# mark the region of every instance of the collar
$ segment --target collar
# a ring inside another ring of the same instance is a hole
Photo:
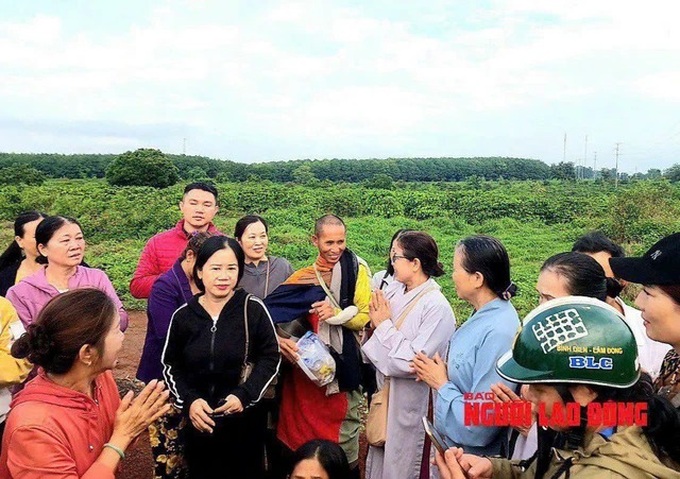
[[[320,255],[318,255],[315,264],[317,268],[320,272],[325,272],[332,271],[336,263],[331,263],[329,262]],[[339,258],[338,262],[341,260]],[[342,254],[341,256],[340,258],[342,258]]]

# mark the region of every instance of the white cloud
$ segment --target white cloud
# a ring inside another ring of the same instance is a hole
[[[87,30],[77,28],[63,15],[0,19],[0,99],[8,116],[24,119],[106,120],[129,125],[158,124],[169,120],[203,131],[204,136],[262,138],[262,150],[252,141],[237,156],[250,160],[272,152],[271,143],[284,145],[275,157],[306,157],[305,144],[312,139],[325,152],[342,143],[355,156],[363,156],[364,141],[371,141],[377,151],[395,153],[394,145],[407,145],[417,151],[419,138],[458,137],[460,150],[474,151],[475,143],[466,144],[466,124],[485,125],[491,138],[509,115],[516,115],[518,124],[535,122],[541,108],[564,104],[584,104],[615,94],[656,101],[679,101],[680,29],[675,29],[671,2],[653,1],[641,5],[610,0],[558,2],[526,0],[498,0],[491,9],[457,12],[458,2],[443,3],[419,16],[380,15],[366,6],[306,1],[278,2],[240,12],[234,3],[173,1],[128,25],[101,24]],[[600,118],[568,118],[564,123],[584,125],[607,118],[603,111]],[[105,150],[120,139],[93,135]],[[210,146],[210,152],[231,147],[227,143]],[[433,145],[420,143],[421,151],[432,151]]]

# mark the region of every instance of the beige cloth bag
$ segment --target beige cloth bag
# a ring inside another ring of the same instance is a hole
[[[372,395],[371,402],[365,428],[366,435],[368,444],[376,447],[383,447],[387,438],[387,431],[388,411],[390,384],[390,377],[385,377],[383,387],[378,391]],[[400,315],[395,324],[396,329],[400,328],[403,322],[421,297],[431,291],[436,290],[435,286],[422,291],[412,299]]]

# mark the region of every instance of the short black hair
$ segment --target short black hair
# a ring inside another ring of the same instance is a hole
[[[318,237],[325,226],[333,225],[346,227],[345,223],[339,216],[332,214],[327,214],[316,220],[314,234]]]
[[[189,192],[193,190],[202,190],[211,193],[215,197],[216,203],[218,198],[218,191],[216,187],[212,184],[204,182],[194,182],[189,184],[184,188],[183,195],[184,196]]]
[[[572,247],[572,252],[587,253],[595,254],[601,252],[607,252],[613,257],[624,257],[625,253],[624,249],[600,231],[592,231],[578,238]]]
[[[234,236],[239,241],[249,225],[259,222],[263,224],[265,228],[265,232],[269,233],[268,232],[268,225],[264,218],[258,215],[248,215],[239,219],[235,225]]]
[[[314,439],[300,446],[295,452],[293,458],[293,471],[297,464],[304,460],[311,459],[316,459],[321,465],[330,479],[345,479],[350,477],[350,470],[347,458],[342,448],[336,443],[328,440]]]
[[[245,255],[239,243],[233,238],[221,235],[216,235],[208,238],[204,241],[199,250],[196,259],[193,270],[193,274],[194,280],[198,288],[205,293],[205,287],[197,272],[202,269],[213,254],[223,249],[231,249],[234,253],[236,257],[238,265],[238,279],[234,289],[237,287],[244,273]]]

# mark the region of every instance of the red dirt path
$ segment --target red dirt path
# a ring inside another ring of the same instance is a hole
[[[119,362],[114,371],[115,377],[120,378],[130,377],[134,379],[145,338],[147,320],[145,311],[129,311],[129,325],[125,335],[122,351],[119,356]],[[153,462],[148,437],[144,434],[137,442],[126,451],[126,457],[121,470],[116,476],[120,479],[153,479]]]

